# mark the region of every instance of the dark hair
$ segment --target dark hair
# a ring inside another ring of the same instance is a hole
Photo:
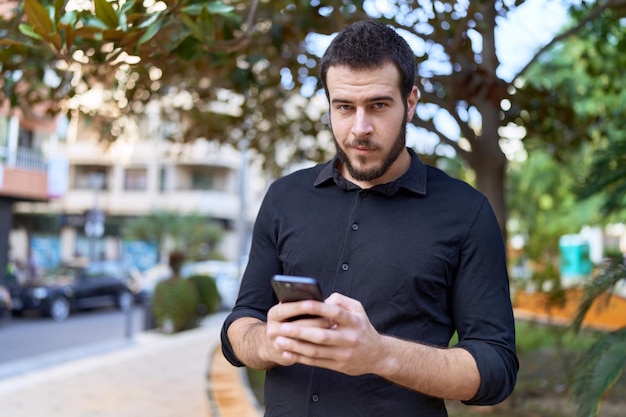
[[[416,72],[415,56],[408,44],[393,28],[375,20],[365,20],[348,25],[335,37],[322,57],[320,64],[320,79],[328,97],[327,82],[327,71],[332,66],[346,66],[352,69],[360,70],[377,69],[390,62],[396,65],[400,74],[400,90],[403,97],[409,96],[415,82]]]

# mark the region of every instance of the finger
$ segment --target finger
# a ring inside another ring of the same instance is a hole
[[[359,301],[343,295],[339,293],[333,293],[324,301],[328,304],[338,306],[347,311],[352,313],[356,313],[360,314],[365,312],[363,306]]]

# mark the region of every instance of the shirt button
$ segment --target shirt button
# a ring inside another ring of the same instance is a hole
[[[365,191],[360,191],[360,193],[359,193],[361,197],[365,197],[367,196],[367,192]]]
[[[319,400],[319,396],[317,394],[313,394],[311,398],[313,402],[318,402]]]
[[[352,230],[356,231],[360,228],[359,227],[357,223],[353,223],[351,226]]]
[[[343,263],[341,266],[341,267],[343,271],[347,271],[349,269],[349,265],[347,263]]]

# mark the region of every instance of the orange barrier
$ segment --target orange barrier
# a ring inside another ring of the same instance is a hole
[[[531,319],[566,325],[571,323],[575,316],[583,295],[583,289],[574,288],[566,290],[564,303],[550,302],[549,294],[542,292],[516,292],[513,299],[513,304],[516,317]],[[615,330],[626,326],[626,299],[618,295],[613,295],[609,297],[599,297],[589,309],[582,326],[606,330]]]

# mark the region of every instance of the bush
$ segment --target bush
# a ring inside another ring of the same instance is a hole
[[[195,285],[198,295],[197,313],[200,318],[215,313],[218,309],[221,302],[221,298],[214,278],[208,275],[194,275],[187,278],[190,281]]]
[[[177,332],[195,327],[197,319],[197,308],[199,301],[198,290],[192,281],[178,278],[174,278],[162,281],[157,284],[154,291],[152,308],[155,321],[157,326],[167,332]]]

